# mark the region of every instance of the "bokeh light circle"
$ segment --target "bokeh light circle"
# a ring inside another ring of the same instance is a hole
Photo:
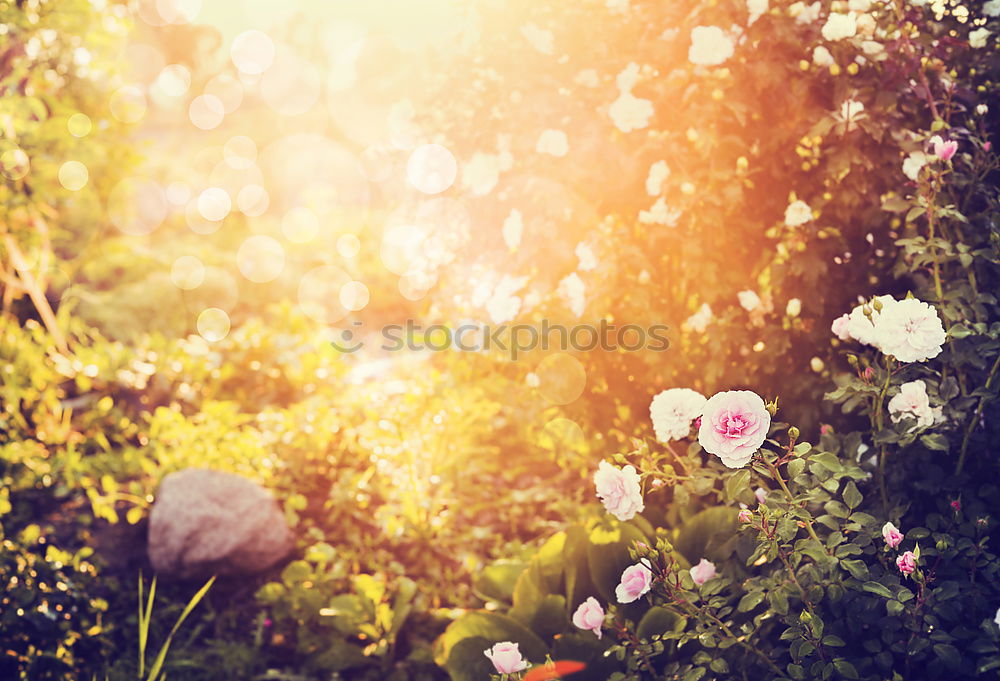
[[[252,167],[257,157],[258,150],[255,142],[249,137],[239,135],[230,138],[225,144],[223,148],[223,154],[226,161],[230,166],[238,170],[244,170]]]
[[[313,107],[319,99],[322,87],[322,82],[319,72],[315,66],[307,61],[291,54],[282,54],[262,77],[260,85],[261,96],[272,109],[281,114],[291,116],[304,113]]]
[[[304,206],[297,206],[286,212],[282,220],[281,229],[284,236],[293,243],[307,243],[316,238],[320,229],[319,220],[314,211]]]
[[[225,106],[217,96],[206,94],[194,98],[189,105],[189,118],[193,125],[203,130],[210,130],[219,126],[222,122],[225,116]]]
[[[251,184],[243,187],[237,194],[237,206],[242,213],[250,217],[256,217],[262,215],[267,211],[270,202],[269,195],[265,188],[259,185]]]
[[[338,254],[345,258],[353,258],[360,252],[361,244],[359,239],[355,234],[350,233],[339,236],[337,240],[336,246]]]
[[[113,116],[122,123],[131,124],[140,121],[146,113],[147,107],[146,99],[142,89],[136,86],[128,85],[119,88],[112,94],[108,105]]]
[[[91,120],[86,114],[80,113],[76,113],[67,118],[67,128],[71,135],[75,137],[80,138],[87,136],[91,131],[93,126]]]
[[[89,172],[87,168],[83,163],[76,161],[67,161],[62,164],[58,172],[58,178],[61,185],[66,189],[70,191],[78,191],[87,185],[89,178]]]
[[[340,303],[340,291],[353,280],[345,271],[338,267],[331,265],[323,265],[310,270],[302,277],[298,290],[298,301],[302,312],[315,321],[325,324],[335,324],[348,314],[349,310]]]
[[[272,281],[280,275],[284,267],[285,261],[285,252],[281,244],[275,239],[266,235],[255,235],[245,239],[237,251],[237,266],[245,278],[256,283],[264,283]]]
[[[135,235],[149,234],[158,228],[166,217],[168,206],[164,191],[154,181],[138,178],[126,178],[117,184],[108,195],[107,206],[107,215],[112,224],[125,233]]]
[[[219,308],[212,307],[204,310],[199,314],[197,321],[197,328],[199,333],[206,341],[215,342],[223,340],[228,334],[231,328],[231,324],[229,316],[225,311]]]
[[[228,193],[223,189],[216,187],[210,187],[201,192],[197,200],[198,211],[202,217],[209,221],[218,222],[224,220],[229,214],[232,208],[232,202]]]
[[[182,65],[176,64],[169,64],[160,73],[156,81],[156,86],[166,95],[172,97],[179,97],[185,94],[189,89],[191,82],[191,74],[189,70]]]
[[[365,308],[368,304],[370,300],[370,292],[367,286],[363,283],[359,281],[350,281],[341,288],[339,295],[340,304],[348,310],[353,311],[359,311]]]
[[[412,186],[425,194],[438,194],[448,189],[454,184],[457,174],[457,162],[453,154],[446,148],[437,144],[427,144],[416,147],[410,155],[407,165],[407,178]]]
[[[243,86],[239,81],[228,74],[223,73],[215,76],[206,83],[204,89],[204,94],[215,97],[222,103],[225,114],[233,113],[239,107],[243,100],[244,92]]]
[[[171,24],[180,25],[192,22],[197,16],[201,8],[202,0],[156,0],[156,10],[164,22]]]
[[[539,377],[538,392],[549,402],[554,405],[564,405],[573,402],[583,393],[587,380],[586,371],[582,363],[570,354],[564,353],[555,353],[543,359],[538,365],[534,373]]]
[[[6,178],[10,180],[18,180],[27,175],[30,170],[30,160],[26,152],[19,148],[8,149],[0,153],[0,173]]]
[[[258,75],[263,73],[271,67],[275,58],[275,45],[268,35],[258,30],[248,30],[236,36],[233,41],[230,50],[230,56],[233,63],[241,72],[251,75]]]
[[[171,268],[171,279],[175,286],[183,290],[192,290],[199,287],[205,281],[206,268],[200,259],[194,256],[187,255],[176,258]]]

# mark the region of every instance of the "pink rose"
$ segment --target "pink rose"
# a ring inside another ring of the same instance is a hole
[[[848,328],[850,321],[850,315],[845,313],[833,321],[831,328],[832,333],[838,337],[842,341],[848,341],[851,337]]]
[[[690,569],[690,573],[693,580],[696,585],[701,585],[713,578],[717,575],[716,566],[711,562],[703,558],[699,563]]]
[[[905,575],[911,575],[916,569],[916,557],[914,553],[910,551],[906,551],[897,558],[896,563],[901,573]]]
[[[491,660],[497,673],[502,674],[511,674],[524,670],[527,666],[520,653],[518,643],[508,642],[497,643],[490,649],[484,650],[484,655]]]
[[[642,596],[649,592],[652,582],[652,571],[640,562],[627,568],[622,572],[620,583],[616,588],[616,596],[619,602],[623,604],[632,603]]]
[[[708,453],[718,455],[725,465],[732,468],[741,468],[747,464],[766,439],[771,417],[761,397],[752,391],[726,391],[715,395],[706,402],[698,435],[699,443]]]
[[[630,520],[638,513],[644,510],[644,506],[639,481],[639,476],[634,467],[629,465],[619,469],[602,460],[594,477],[597,495],[605,507],[607,511],[622,521]]]
[[[742,509],[738,515],[738,521],[742,523],[750,523],[753,517],[752,512],[748,509]]]
[[[900,544],[904,537],[904,535],[890,522],[886,522],[882,528],[882,535],[887,545],[891,548],[895,548]]]
[[[955,154],[959,144],[953,140],[943,140],[938,138],[934,140],[934,154],[940,159],[944,161],[950,160]]]
[[[575,626],[583,630],[591,631],[600,639],[602,635],[601,627],[604,621],[605,613],[599,602],[594,597],[590,597],[580,605],[573,614],[572,621]]]

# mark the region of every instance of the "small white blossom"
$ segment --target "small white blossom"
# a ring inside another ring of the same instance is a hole
[[[821,2],[818,0],[810,4],[799,1],[789,6],[789,15],[795,18],[797,23],[802,24],[807,24],[815,22],[819,19],[822,8]]]
[[[694,64],[712,66],[721,64],[734,55],[734,45],[732,40],[721,28],[714,26],[696,26],[691,33],[691,44],[688,55],[689,61]]]
[[[668,207],[662,195],[648,211],[644,210],[640,211],[639,216],[639,222],[645,224],[658,224],[671,227],[675,227],[679,219],[682,214],[681,210]]]
[[[581,271],[590,271],[596,268],[597,264],[597,260],[592,248],[586,242],[580,242],[575,249],[575,254],[579,261],[578,269]]]
[[[748,25],[752,25],[754,23],[768,10],[769,4],[769,0],[747,0],[747,8],[749,16]]]
[[[502,235],[506,244],[510,250],[514,250],[520,245],[523,231],[523,221],[521,212],[516,209],[512,209],[509,215],[504,221],[502,228]]]
[[[649,121],[654,113],[653,104],[650,100],[636,97],[629,92],[622,92],[609,108],[609,114],[616,127],[623,132],[628,132],[645,128],[649,125]]]
[[[529,23],[521,27],[521,33],[536,50],[542,54],[551,55],[555,53],[554,38],[552,31],[545,29],[539,27],[533,23]]]
[[[786,305],[786,315],[793,318],[798,316],[801,312],[802,305],[800,298],[793,298],[789,299]]]
[[[565,132],[560,130],[548,129],[541,133],[536,145],[536,152],[548,154],[557,157],[561,157],[568,153],[568,140]]]
[[[581,317],[585,310],[585,286],[582,280],[575,271],[561,280],[558,287],[558,291],[561,297],[566,301],[568,306],[575,316]]]
[[[990,0],[983,5],[982,10],[984,14],[989,17],[996,17],[1000,16],[1000,0]]]
[[[825,46],[820,45],[814,48],[812,58],[814,64],[821,67],[829,67],[835,63],[833,56]]]
[[[899,393],[890,400],[887,406],[892,422],[896,423],[906,418],[914,419],[916,423],[913,429],[927,428],[934,424],[937,411],[930,407],[925,383],[922,379],[901,384]]]
[[[986,45],[988,36],[990,35],[990,31],[986,27],[980,28],[970,32],[969,37],[969,43],[972,48],[981,48]]]
[[[855,14],[844,14],[833,12],[828,17],[821,31],[823,38],[829,41],[836,41],[852,37],[857,33],[857,19]]]
[[[758,294],[752,290],[744,290],[737,293],[737,297],[742,308],[749,312],[751,312],[761,306],[761,300]]]
[[[657,196],[661,194],[663,190],[663,183],[669,178],[671,171],[665,160],[661,160],[652,164],[649,171],[645,185],[647,193],[651,196]]]
[[[703,303],[696,313],[689,317],[684,323],[685,327],[696,332],[703,333],[713,318],[713,314],[711,308],[707,303]]]
[[[469,190],[476,196],[482,196],[488,194],[498,183],[500,170],[499,157],[496,155],[477,152],[462,167],[462,181],[463,187]]]
[[[802,200],[796,200],[790,204],[786,209],[784,217],[785,224],[789,227],[796,227],[807,223],[813,220],[812,208]]]

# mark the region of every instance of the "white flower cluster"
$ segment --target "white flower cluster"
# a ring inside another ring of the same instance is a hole
[[[871,303],[856,306],[851,313],[844,315],[833,322],[831,329],[841,340],[853,339],[863,344],[870,345],[901,362],[922,362],[937,356],[942,350],[946,336],[940,317],[931,305],[913,298],[908,298],[898,301],[887,295],[876,297]]]
[[[635,97],[631,91],[638,81],[640,71],[638,64],[632,62],[616,77],[616,83],[619,89],[619,96],[611,105],[609,109],[609,115],[617,128],[623,132],[629,132],[647,127],[654,112],[653,104],[650,100]]]

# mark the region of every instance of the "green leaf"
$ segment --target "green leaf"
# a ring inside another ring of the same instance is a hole
[[[763,591],[757,590],[759,591],[752,591],[743,596],[739,602],[737,609],[740,612],[747,612],[751,610],[761,603],[765,596]]]
[[[944,435],[937,433],[928,433],[921,436],[920,439],[921,443],[929,449],[935,451],[949,451],[949,441]]]
[[[669,632],[682,630],[686,624],[686,620],[667,608],[659,606],[654,606],[647,611],[638,624],[636,631],[638,638],[648,640],[653,636],[665,634]]]
[[[861,560],[841,560],[841,566],[845,569],[856,579],[863,580],[869,578],[869,571],[865,563]]]
[[[677,551],[681,554],[692,564],[698,563],[702,558],[721,559],[728,556],[714,555],[713,549],[719,547],[737,534],[737,514],[732,507],[719,506],[705,509],[686,520],[678,531],[673,543]]]
[[[869,581],[862,584],[862,590],[887,598],[892,598],[893,596],[891,591],[887,587],[880,583],[875,581]]]
[[[724,499],[728,502],[733,502],[738,500],[745,492],[749,492],[751,470],[743,468],[734,472],[727,477],[724,483]]]
[[[846,679],[858,679],[859,677],[858,672],[852,664],[846,660],[842,659],[836,659],[833,663],[836,670]]]
[[[845,487],[843,493],[843,500],[852,511],[859,506],[863,498],[856,485],[853,481],[849,481]]]

